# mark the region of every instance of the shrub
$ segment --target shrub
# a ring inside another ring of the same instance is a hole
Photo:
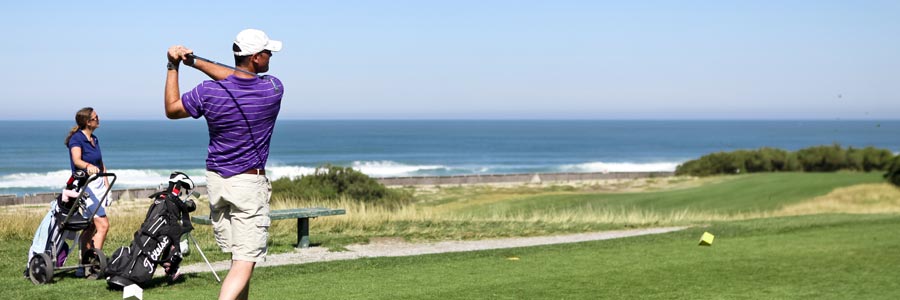
[[[802,149],[797,151],[797,156],[803,170],[803,171],[814,172],[831,172],[843,169],[848,169],[847,158],[846,151],[839,145],[835,144],[831,146],[818,146]]]
[[[887,170],[892,164],[893,159],[894,161],[894,156],[892,152],[888,150],[875,148],[870,146],[865,148],[861,151],[862,155],[862,170],[867,172],[877,170]]]
[[[894,185],[900,187],[900,155],[892,158],[887,168],[887,172],[884,174],[884,178]]]
[[[346,198],[358,201],[392,207],[396,207],[411,202],[413,198],[411,191],[396,189],[388,189],[382,184],[361,172],[348,167],[326,165],[317,168],[313,174],[291,179],[287,178],[278,179],[273,182],[273,198],[288,199],[317,200],[335,200]]]
[[[885,170],[889,168],[895,156],[888,150],[869,147],[858,149],[852,147],[844,148],[837,144],[829,146],[818,146],[806,148],[794,152],[790,152],[780,149],[763,147],[757,150],[739,150],[731,152],[719,152],[705,155],[698,159],[686,162],[676,168],[676,175],[682,175],[705,176],[719,174],[733,174],[740,173],[796,171],[819,172],[831,172],[841,170],[868,171]]]

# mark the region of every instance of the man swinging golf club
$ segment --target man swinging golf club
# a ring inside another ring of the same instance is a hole
[[[250,280],[256,263],[264,261],[267,253],[268,228],[270,224],[269,211],[269,201],[271,194],[271,183],[266,176],[265,167],[269,153],[271,138],[284,91],[281,81],[273,76],[259,76],[255,74],[268,72],[271,54],[282,49],[281,41],[270,40],[264,32],[256,29],[246,29],[237,34],[233,46],[236,69],[194,56],[192,50],[179,45],[168,48],[167,77],[165,87],[165,112],[168,119],[195,118],[206,117],[210,139],[206,164],[207,185],[211,210],[210,214],[217,243],[223,251],[232,253],[232,265],[221,287],[218,299],[248,299]],[[179,66],[182,62],[201,71],[213,79],[201,83],[190,91],[181,95],[179,89]]]

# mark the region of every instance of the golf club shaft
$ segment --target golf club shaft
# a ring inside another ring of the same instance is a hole
[[[208,260],[202,250],[198,242],[194,239],[190,233],[187,233],[189,239],[194,242],[195,245],[198,251],[214,275],[217,281],[217,282],[221,283],[221,280],[217,274],[217,273]]]
[[[220,66],[236,71],[242,72],[253,76],[259,77],[259,75],[254,73],[224,64],[211,60],[201,57],[197,56],[193,54],[189,54],[186,56],[196,59],[200,60]]]

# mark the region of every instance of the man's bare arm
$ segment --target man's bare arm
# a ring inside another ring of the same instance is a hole
[[[188,117],[189,115],[185,109],[181,100],[180,96],[178,67],[185,54],[184,52],[185,48],[181,46],[174,46],[169,49],[167,54],[170,66],[167,71],[164,96],[165,113],[168,119],[179,119]]]
[[[234,71],[225,67],[202,60],[196,59],[192,57],[188,56],[187,60],[185,60],[185,64],[193,67],[201,71],[214,80],[222,80],[233,74]]]

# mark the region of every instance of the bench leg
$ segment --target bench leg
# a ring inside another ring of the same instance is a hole
[[[309,218],[297,218],[297,238],[298,244],[295,246],[298,248],[309,248]]]

